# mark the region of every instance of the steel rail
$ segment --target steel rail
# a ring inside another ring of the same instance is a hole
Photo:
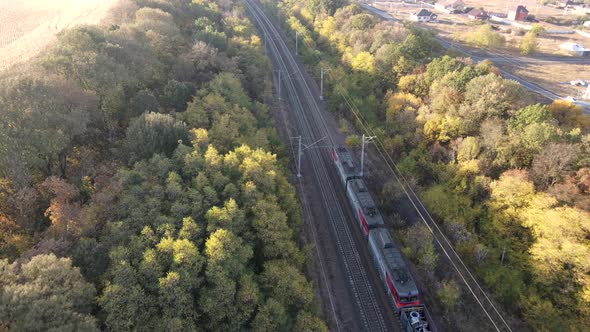
[[[326,166],[327,162],[326,154],[315,149],[311,149],[309,160],[313,167],[312,173],[320,190],[324,205],[329,216],[329,220],[332,227],[343,264],[348,275],[348,280],[354,295],[356,306],[361,316],[362,324],[367,331],[385,331],[389,330],[385,323],[382,310],[362,263],[342,208],[331,180]],[[296,80],[299,84],[299,89],[293,84],[293,80],[287,79],[284,84],[287,88],[288,99],[293,108],[296,121],[303,134],[310,137],[322,137],[325,133],[332,140],[331,136],[325,130],[325,122],[323,118],[318,119],[319,109],[308,87],[304,77],[300,80]],[[278,65],[280,69],[289,72],[289,66],[298,70],[290,70],[298,73],[299,67],[281,37],[279,33],[258,6],[253,2],[246,0],[245,3],[261,30],[274,36],[267,45],[270,46],[272,57]],[[314,122],[308,118],[300,94],[307,96],[306,104],[316,111],[312,113]],[[324,128],[317,126],[319,119]]]

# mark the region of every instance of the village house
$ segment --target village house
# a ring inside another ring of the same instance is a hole
[[[410,16],[410,20],[416,22],[433,22],[437,21],[437,15],[433,13],[426,9],[422,9],[419,11],[411,14]]]
[[[461,12],[465,10],[465,3],[461,0],[449,0],[451,1],[439,2],[441,3],[436,3],[434,7],[438,10],[445,13],[452,13]]]
[[[485,20],[489,19],[489,15],[485,12],[479,9],[474,8],[467,13],[468,18],[469,18],[473,20],[479,19],[477,20]]]
[[[561,45],[560,43],[559,48],[569,54],[579,56],[589,56],[590,54],[590,49],[587,49],[583,46],[579,44],[571,42],[567,42],[562,44]]]
[[[520,5],[515,9],[517,10],[513,10],[509,11],[507,19],[514,21],[526,21],[527,17],[528,17],[529,11],[524,6]]]

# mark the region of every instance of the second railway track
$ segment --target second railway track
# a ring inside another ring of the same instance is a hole
[[[367,331],[392,331],[396,323],[388,321],[384,312],[385,308],[380,302],[356,247],[352,232],[340,199],[343,195],[336,192],[342,190],[338,184],[334,185],[329,172],[333,172],[333,166],[327,149],[308,149],[307,157],[313,169],[309,172],[318,188],[322,198],[322,204],[329,217],[328,220],[317,222],[328,222],[326,226],[332,228],[340,256],[355,302],[355,306],[360,317],[361,325]],[[334,145],[315,98],[305,80],[296,61],[278,31],[255,2],[250,0],[244,0],[246,5],[261,33],[268,36],[266,44],[271,58],[277,69],[285,73],[295,73],[298,79],[293,80],[289,78],[278,83],[286,87],[286,95],[296,123],[296,127],[302,136],[307,137],[314,141],[326,137],[328,145]]]

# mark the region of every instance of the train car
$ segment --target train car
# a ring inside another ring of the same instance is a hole
[[[345,186],[347,185],[347,181],[358,176],[358,174],[350,153],[345,147],[332,147],[331,151],[333,159],[338,171],[339,176],[343,185]]]
[[[365,237],[368,237],[370,230],[384,225],[382,216],[368,190],[363,179],[358,175],[350,152],[344,147],[332,148],[332,154],[342,182],[345,187],[347,196],[355,212],[355,217]]]
[[[347,191],[347,195],[355,211],[355,216],[366,238],[369,236],[369,231],[385,224],[384,223],[381,213],[375,205],[374,201],[367,189],[364,181],[359,178],[355,178],[348,181]]]
[[[394,244],[388,230],[381,228],[370,230],[369,239],[369,248],[374,260],[380,276],[388,293],[390,299],[396,312],[402,308],[421,305],[418,298],[419,293],[416,285],[412,278],[399,250]]]
[[[421,305],[420,306],[410,307],[405,307],[400,310],[400,321],[402,328],[402,332],[435,332],[437,331],[433,324],[431,323],[432,321],[425,306]]]

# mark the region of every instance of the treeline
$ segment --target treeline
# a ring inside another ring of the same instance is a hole
[[[326,331],[312,285],[303,273],[306,258],[298,242],[301,217],[293,188],[289,184],[283,161],[276,158],[283,151],[264,100],[270,91],[270,65],[262,54],[260,41],[240,2],[171,0],[120,1],[107,26],[81,26],[64,31],[47,55],[25,68],[3,75],[0,95],[0,329],[20,331],[37,330],[76,331],[80,330],[257,331]]]
[[[443,51],[430,33],[410,25],[402,26],[385,23],[366,13],[356,4],[333,10],[327,0],[318,8],[315,1],[298,2],[285,0],[278,3],[264,1],[267,9],[275,14],[294,37],[296,30],[302,38],[300,52],[310,71],[317,75],[321,68],[327,69],[326,91],[327,107],[342,116],[343,121],[359,125],[360,115],[378,136],[388,153],[396,159],[398,168],[419,193],[425,203],[438,220],[460,254],[505,308],[521,317],[535,330],[576,331],[582,326],[590,326],[590,214],[588,182],[590,147],[590,122],[580,108],[565,101],[555,101],[549,105],[534,104],[531,94],[516,82],[504,79],[498,70],[488,62],[474,64],[470,59],[441,56]],[[437,279],[446,278],[433,247],[430,233],[419,226],[408,226],[400,217],[409,206],[403,202],[403,193],[396,181],[384,184],[382,199],[383,209],[393,214],[398,237],[405,245],[404,251],[423,272],[446,311],[445,315],[454,329],[468,328],[466,311],[459,290],[451,281]]]

